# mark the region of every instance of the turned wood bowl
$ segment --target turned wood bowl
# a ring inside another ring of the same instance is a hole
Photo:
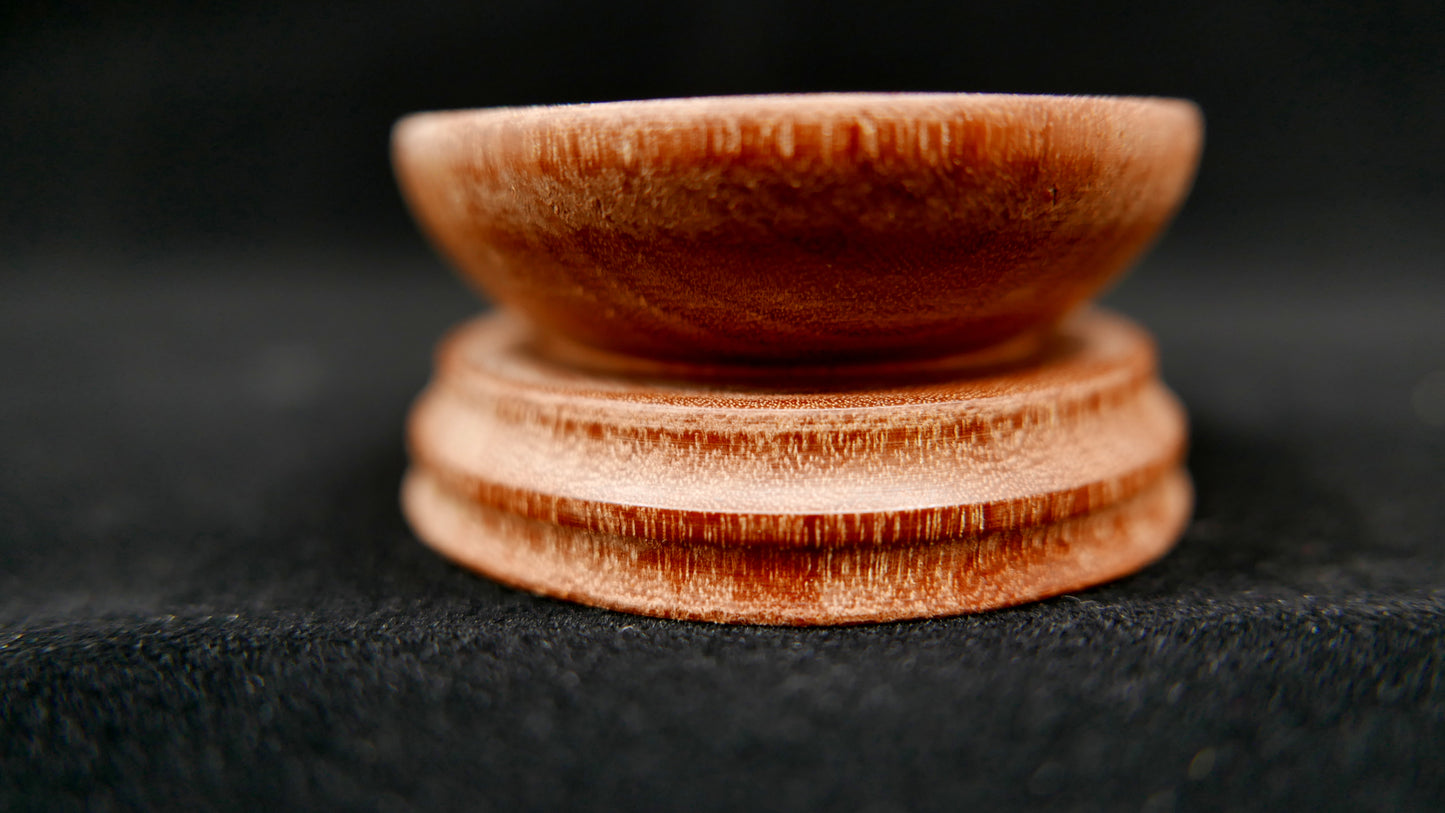
[[[962,94],[840,94],[707,98],[415,114],[399,122],[393,134],[394,164],[404,196],[424,230],[467,279],[532,321],[543,334],[590,349],[654,360],[756,364],[837,364],[933,358],[976,350],[1044,330],[1093,295],[1136,260],[1187,196],[1202,145],[1202,118],[1193,103],[1168,99]]]

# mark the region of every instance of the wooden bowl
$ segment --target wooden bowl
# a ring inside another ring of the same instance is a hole
[[[842,94],[711,98],[416,114],[399,122],[393,136],[394,163],[403,192],[417,220],[463,274],[497,300],[523,313],[544,332],[599,350],[659,360],[758,363],[840,363],[938,357],[985,347],[1052,325],[1132,263],[1181,204],[1193,178],[1202,142],[1202,118],[1193,103],[1166,99],[957,94]]]

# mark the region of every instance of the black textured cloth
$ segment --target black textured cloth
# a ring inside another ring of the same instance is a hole
[[[402,416],[427,376],[431,344],[478,305],[432,261],[408,254],[283,251],[137,258],[48,258],[16,263],[0,302],[0,810],[238,809],[243,810],[783,809],[896,810],[1440,809],[1445,800],[1445,295],[1438,254],[1362,244],[1353,254],[1315,250],[1308,268],[1292,252],[1176,250],[1152,260],[1111,301],[1158,333],[1166,377],[1191,410],[1197,515],[1176,552],[1141,574],[1092,590],[1009,610],[956,618],[836,629],[731,627],[640,618],[528,596],[457,569],[415,541],[398,512]]]

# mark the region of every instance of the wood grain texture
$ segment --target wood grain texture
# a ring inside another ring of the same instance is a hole
[[[960,537],[937,542],[876,546],[798,548],[660,543],[649,538],[604,534],[527,518],[469,501],[438,483],[426,470],[412,470],[404,484],[404,502],[419,534],[452,560],[505,583],[540,594],[639,614],[698,621],[788,625],[834,625],[933,617],[1001,608],[1085,588],[1132,573],[1163,555],[1182,531],[1193,499],[1188,477],[1175,468],[1138,495],[1091,513],[1053,524]]]
[[[409,435],[414,466],[404,490],[405,511],[420,535],[444,554],[497,579],[546,594],[647,614],[720,621],[801,624],[849,623],[964,612],[1022,602],[1092,584],[1135,570],[1163,553],[1181,531],[1191,500],[1181,465],[1185,442],[1184,413],[1158,381],[1149,337],[1124,319],[1096,311],[1072,319],[1025,355],[1006,364],[989,356],[955,358],[955,367],[931,367],[929,380],[888,384],[878,368],[820,368],[791,385],[664,379],[651,367],[636,375],[592,371],[556,360],[526,323],[503,314],[461,327],[439,349],[435,380],[413,410]]]
[[[1198,109],[1178,100],[950,94],[849,94],[698,99],[423,114],[399,122],[392,146],[400,186],[418,220],[464,275],[507,306],[502,314],[465,325],[441,345],[434,381],[413,409],[404,508],[421,537],[454,560],[524,589],[635,612],[714,621],[802,624],[851,623],[972,611],[1026,601],[1110,579],[1152,561],[1177,538],[1190,506],[1183,411],[1158,380],[1151,340],[1126,320],[1094,311],[1060,322],[1134,260],[1179,206],[1193,177],[1203,134]]]
[[[1136,258],[1180,205],[1192,180],[1201,145],[1201,117],[1192,104],[1178,100],[964,94],[834,95],[715,98],[419,114],[401,121],[394,132],[393,156],[401,188],[419,222],[466,277],[546,331],[576,344],[630,356],[710,363],[828,363],[945,357],[1046,328],[1096,292]]]

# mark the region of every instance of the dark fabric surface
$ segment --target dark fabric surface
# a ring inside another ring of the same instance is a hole
[[[411,255],[287,251],[140,259],[46,258],[15,269],[0,304],[0,809],[841,809],[1437,809],[1445,800],[1445,376],[1445,294],[1437,254],[1363,245],[1353,254],[1314,250],[1310,269],[1280,251],[1175,250],[1151,261],[1112,301],[1159,333],[1166,376],[1191,409],[1197,516],[1176,553],[1140,575],[1084,593],[985,615],[844,629],[772,629],[665,622],[536,599],[451,567],[415,541],[397,511],[403,414],[426,377],[431,342],[477,306],[431,261]]]

